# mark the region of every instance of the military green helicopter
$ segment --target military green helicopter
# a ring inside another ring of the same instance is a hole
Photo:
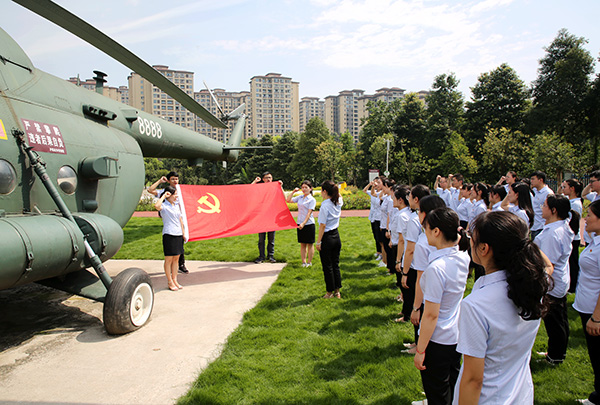
[[[103,321],[109,334],[124,334],[143,326],[152,314],[154,291],[148,274],[139,268],[128,268],[112,279],[101,264],[116,254],[123,242],[123,227],[133,214],[144,187],[144,157],[166,157],[186,159],[193,165],[204,160],[233,161],[238,157],[245,119],[242,106],[231,113],[217,118],[156,70],[95,28],[49,0],[12,0],[83,39],[139,74],[214,127],[226,128],[229,120],[237,120],[227,145],[58,78],[36,69],[26,54],[6,32],[0,29],[0,290],[35,282],[104,302]],[[104,74],[97,72],[97,88],[102,88]]]

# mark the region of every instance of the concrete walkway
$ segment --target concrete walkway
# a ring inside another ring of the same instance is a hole
[[[112,276],[129,267],[141,267],[151,275],[155,293],[155,304],[150,322],[141,329],[130,334],[117,337],[107,335],[101,322],[103,304],[33,284],[0,292],[0,349],[9,347],[0,352],[0,403],[7,404],[41,403],[116,404],[170,404],[186,393],[201,371],[214,359],[218,357],[227,338],[240,323],[245,312],[254,307],[276,279],[284,264],[262,264],[186,261],[191,274],[179,275],[179,281],[185,288],[175,292],[168,290],[161,261],[141,261],[111,260],[104,265]]]

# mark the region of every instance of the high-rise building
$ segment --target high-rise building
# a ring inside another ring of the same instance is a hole
[[[390,103],[396,100],[404,97],[405,90],[397,87],[388,88],[384,87],[385,88],[378,89],[375,94],[371,95],[364,95],[358,98],[358,109],[359,123],[362,118],[368,117],[369,113],[367,106],[370,101],[376,102],[381,101],[385,103]]]
[[[152,114],[160,117],[168,121],[186,128],[193,130],[195,125],[194,115],[153,84],[145,79],[133,71],[128,78],[130,105]],[[179,87],[192,98],[194,97],[193,87],[194,83],[194,72],[169,69],[168,66],[160,65],[153,65],[154,68]]]
[[[324,121],[325,121],[325,101],[320,100],[318,97],[303,97],[299,104],[299,129],[301,132],[305,130],[306,125],[311,118],[318,117]]]
[[[329,96],[325,98],[325,122],[331,133],[340,134],[349,132],[356,144],[358,140],[360,128],[359,109],[359,104],[358,99],[365,94],[363,90],[354,89],[341,91],[337,96]]]
[[[250,91],[249,104],[247,108],[249,118],[247,124],[246,137],[260,138],[264,135],[280,136],[289,131],[299,131],[299,82],[293,82],[291,78],[285,77],[278,73],[269,73],[265,76],[255,76],[250,79]]]
[[[249,99],[250,94],[248,91],[236,92],[228,92],[223,89],[218,88],[212,90],[217,101],[225,114],[230,113],[242,104],[246,104],[246,110],[248,109],[246,100]],[[229,129],[214,128],[197,116],[195,118],[195,131],[203,134],[224,143],[228,141],[232,131],[235,121],[228,122]],[[217,106],[211,96],[208,90],[205,89],[198,92],[194,92],[194,99],[214,115],[220,118],[220,113]],[[248,131],[248,123],[246,123],[245,131]]]

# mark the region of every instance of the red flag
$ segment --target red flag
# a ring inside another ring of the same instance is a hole
[[[279,182],[254,184],[219,186],[179,185],[180,193],[179,197],[190,241],[210,239],[295,228],[297,226],[286,204],[283,192]]]

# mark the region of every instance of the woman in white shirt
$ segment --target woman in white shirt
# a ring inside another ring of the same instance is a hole
[[[483,214],[476,219],[471,240],[472,259],[485,268],[485,274],[476,281],[470,294],[461,303],[457,351],[463,354],[463,361],[454,395],[454,404],[496,403],[501,404],[533,404],[534,390],[529,363],[532,349],[542,317],[547,306],[545,302],[549,284],[545,270],[546,264],[540,250],[528,237],[528,228],[525,222],[512,213],[498,211]]]
[[[468,224],[469,218],[472,208],[472,203],[470,199],[472,184],[466,182],[463,186],[459,192],[459,201],[457,206],[456,211],[459,216],[460,226],[466,229]]]
[[[529,228],[533,225],[534,215],[530,191],[530,187],[526,183],[520,182],[518,183],[513,183],[509,188],[508,193],[501,203],[501,208],[505,211],[509,211],[515,214],[521,218],[527,223]]]
[[[416,245],[420,234],[422,233],[422,229],[417,210],[419,209],[419,201],[423,198],[430,195],[430,191],[428,187],[419,183],[412,188],[408,198],[409,204],[412,212],[406,225],[406,232],[403,234],[405,242],[405,248],[402,260],[402,268],[401,289],[404,301],[402,310],[403,316],[402,321],[406,321],[409,319],[413,309],[417,276],[417,272],[413,267],[413,263]],[[418,336],[416,326],[415,328],[415,342]],[[414,344],[409,347],[414,351]]]
[[[429,255],[429,263],[420,280],[423,297],[425,301],[414,362],[416,368],[420,370],[424,391],[429,404],[451,404],[455,383],[457,379],[460,366],[460,354],[455,350],[458,339],[458,322],[460,303],[463,297],[469,271],[469,257],[465,250],[467,237],[465,231],[460,228],[458,214],[447,206],[430,211],[423,220],[427,242],[436,249]],[[458,245],[462,238],[463,243],[461,251]]]
[[[315,222],[312,213],[316,206],[316,201],[312,194],[313,189],[312,184],[308,179],[301,183],[301,189],[296,188],[287,196],[287,202],[293,202],[298,204],[297,229],[297,239],[301,247],[301,251],[302,267],[307,267],[312,266],[312,260],[314,253],[315,231]],[[293,194],[302,189],[302,195],[293,197]]]
[[[575,234],[572,244],[572,251],[569,259],[570,275],[570,283],[569,292],[574,293],[576,289],[579,271],[579,248],[581,240],[581,231],[584,227],[582,223],[583,219],[583,208],[581,194],[583,187],[581,183],[574,179],[570,179],[563,181],[561,188],[564,195],[568,197],[571,205],[571,209],[579,214],[580,220],[579,224],[575,224],[571,221],[572,228]]]
[[[538,353],[544,356],[550,364],[559,364],[563,362],[566,356],[569,332],[566,297],[570,283],[569,260],[572,247],[573,233],[569,225],[570,202],[566,196],[549,194],[542,206],[542,217],[545,221],[544,227],[534,240],[534,242],[548,258],[552,264],[553,270],[551,275],[553,287],[548,293],[549,309],[544,317],[544,321],[548,336],[548,353]]]
[[[600,199],[591,203],[588,207],[588,214],[586,218],[586,229],[595,235],[579,257],[580,270],[575,299],[573,307],[580,315],[587,344],[588,352],[594,373],[594,390],[588,398],[591,403],[600,405]]]
[[[339,267],[339,259],[341,248],[341,242],[338,230],[343,202],[336,184],[331,181],[325,181],[322,185],[322,190],[321,194],[323,201],[320,208],[318,217],[319,225],[316,247],[319,252],[327,291],[323,298],[341,298],[340,292],[341,284],[341,275]]]
[[[163,228],[162,232],[163,242],[163,250],[165,258],[164,269],[168,283],[168,288],[173,291],[176,291],[183,288],[178,282],[177,278],[179,266],[179,257],[183,252],[183,241],[186,239],[184,229],[184,224],[182,218],[180,207],[176,202],[177,198],[177,190],[172,186],[167,186],[159,199],[155,204],[155,208],[159,211],[163,222]]]

